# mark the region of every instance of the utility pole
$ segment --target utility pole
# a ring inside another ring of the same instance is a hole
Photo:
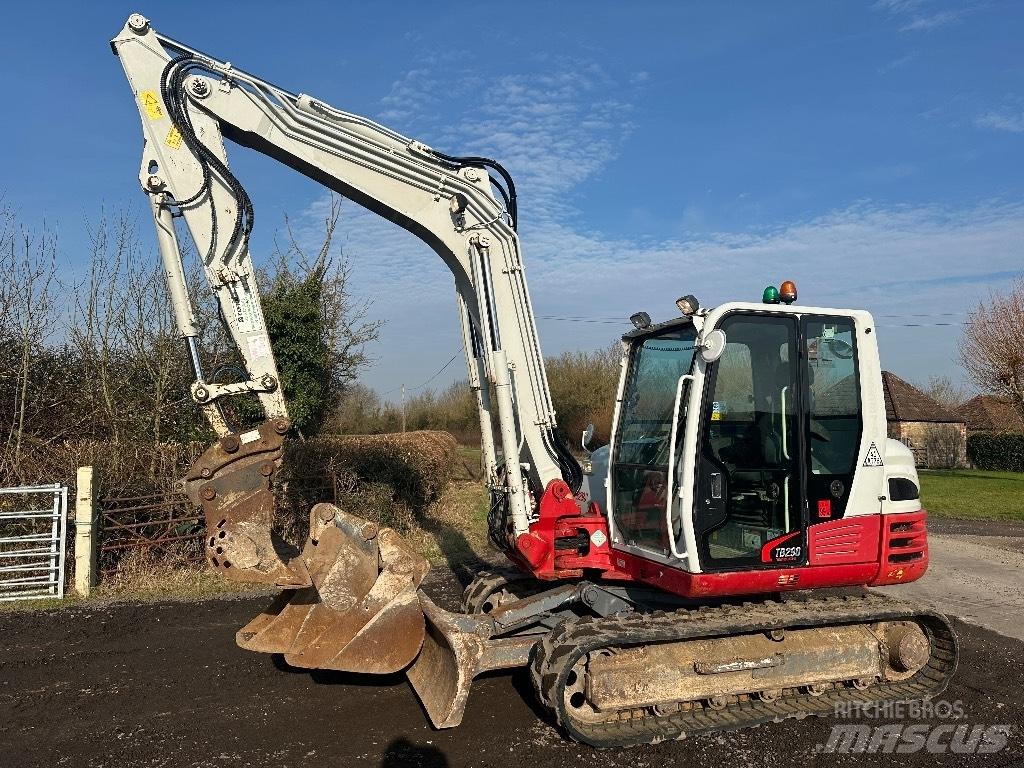
[[[406,408],[405,391],[405,387],[404,382],[401,386],[401,432],[404,433],[406,432]]]

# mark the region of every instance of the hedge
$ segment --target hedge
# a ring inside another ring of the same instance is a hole
[[[287,444],[283,465],[284,509],[279,508],[278,521],[290,539],[301,539],[311,504],[332,497],[346,511],[403,531],[417,518],[421,517],[428,506],[438,499],[451,480],[457,463],[457,442],[449,433],[438,431],[418,431],[409,433],[360,436],[321,436],[303,441],[293,441]],[[331,488],[317,487],[321,482],[329,484]]]
[[[968,458],[973,466],[979,469],[986,470],[1024,472],[1024,435],[1014,434],[991,435],[987,434],[975,434],[968,437],[967,444],[967,450]]]
[[[278,475],[276,529],[299,546],[305,539],[309,511],[316,502],[333,500],[347,511],[404,531],[439,498],[450,481],[457,463],[457,442],[449,433],[437,431],[419,431],[411,433],[364,436],[320,436],[305,440],[294,438],[286,441],[282,471]],[[77,466],[92,465],[98,472],[100,497],[133,496],[182,493],[181,479],[192,462],[208,447],[205,443],[163,444],[80,440],[56,443],[28,442],[23,447],[23,457],[17,467],[0,467],[0,486],[60,483],[70,486],[74,498]]]
[[[208,447],[203,443],[171,444],[161,443],[119,442],[96,440],[77,440],[58,442],[27,440],[22,449],[22,456],[17,465],[0,471],[0,486],[10,486],[60,483],[75,489],[77,467],[94,466],[99,474],[101,493],[106,496],[130,496],[170,492],[180,488],[180,480],[189,466]]]

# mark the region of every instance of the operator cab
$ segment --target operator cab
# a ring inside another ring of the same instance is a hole
[[[690,572],[723,571],[803,566],[808,562],[808,527],[842,518],[847,514],[863,444],[867,445],[862,407],[859,343],[874,343],[868,313],[770,304],[732,303],[659,324],[640,327],[623,337],[626,358],[609,457],[606,498],[614,549]],[[884,433],[869,436],[877,441],[885,441]],[[873,347],[868,359],[878,360]]]

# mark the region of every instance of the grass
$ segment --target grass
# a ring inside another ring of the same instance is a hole
[[[158,601],[164,599],[200,599],[229,595],[266,592],[272,588],[262,584],[237,582],[225,579],[204,562],[172,564],[140,562],[136,563],[129,561],[121,566],[116,572],[102,580],[95,594],[99,599],[121,600]]]
[[[417,521],[413,529],[408,535],[411,544],[434,565],[446,564],[454,569],[477,562],[486,554],[489,546],[487,540],[487,491],[480,482],[461,480],[451,483],[439,500],[429,508],[425,516]]]
[[[920,475],[923,507],[931,514],[944,517],[963,519],[980,519],[1024,522],[1024,473],[1001,472],[974,470],[950,470],[946,471],[922,471]]]
[[[482,480],[481,455],[481,449],[477,447],[468,446],[460,444],[457,449],[457,455],[460,466],[456,468],[455,475],[456,479],[473,480]]]
[[[81,604],[85,601],[72,591],[67,590],[63,599],[58,599],[54,597],[4,601],[0,601],[0,614],[22,611],[40,611],[62,609]]]
[[[48,598],[8,601],[0,601],[0,613],[12,612],[65,609],[94,602],[185,600],[199,600],[217,597],[264,593],[271,594],[277,590],[262,584],[243,583],[226,580],[204,563],[190,563],[168,564],[146,562],[141,558],[128,558],[122,568],[111,576],[105,577],[89,598],[82,598],[68,585],[63,599]],[[74,562],[70,559],[67,567],[73,570]]]

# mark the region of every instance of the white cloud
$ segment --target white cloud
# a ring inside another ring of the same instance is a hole
[[[961,12],[949,11],[941,11],[932,14],[920,15],[914,17],[901,28],[901,31],[925,31],[948,25],[958,20],[961,16]]]
[[[801,302],[822,306],[864,306],[879,315],[926,315],[923,328],[903,329],[904,321],[879,317],[879,324],[894,326],[881,335],[886,364],[914,380],[954,370],[956,328],[934,326],[936,317],[963,310],[1020,271],[1020,243],[1024,241],[1024,203],[991,201],[961,209],[932,206],[895,206],[866,201],[798,221],[758,230],[676,238],[614,237],[582,222],[577,207],[579,189],[602,172],[631,131],[632,88],[589,61],[546,60],[539,72],[486,79],[474,74],[462,80],[436,77],[428,67],[415,70],[396,83],[381,112],[402,111],[401,128],[418,125],[417,137],[449,153],[489,155],[503,162],[515,176],[520,195],[521,235],[530,286],[546,353],[605,344],[624,330],[629,313],[643,308],[658,318],[673,314],[675,297],[692,292],[708,305],[736,299],[758,299],[765,284],[793,278],[801,288]],[[436,255],[415,237],[346,202],[339,230],[353,269],[353,290],[374,300],[374,315],[388,321],[373,352],[381,361],[365,378],[381,391],[431,375],[460,345],[451,277]],[[454,367],[436,382],[439,387],[463,374]],[[606,322],[566,322],[548,317],[582,317]],[[307,213],[311,223],[323,218],[316,206]],[[642,192],[643,178],[636,178],[636,189]]]
[[[924,0],[876,0],[873,6],[876,9],[885,11],[891,13],[905,13],[914,10],[922,5]]]
[[[765,285],[793,278],[800,287],[802,304],[864,307],[876,313],[885,365],[916,381],[932,373],[956,373],[954,359],[958,328],[934,324],[960,321],[955,317],[1020,273],[1020,243],[1024,241],[1024,204],[986,203],[960,211],[930,206],[886,207],[867,202],[809,219],[757,232],[725,232],[689,239],[647,240],[609,237],[553,220],[525,227],[522,236],[528,277],[546,354],[607,344],[625,329],[627,315],[642,308],[657,318],[672,315],[675,297],[692,291],[708,306],[730,300],[757,300]],[[375,315],[389,320],[374,351],[381,361],[366,379],[382,390],[405,378],[423,378],[460,347],[451,278],[439,259],[416,239],[375,216],[350,207],[344,214],[340,228],[347,234],[346,251],[355,265],[353,284],[356,294],[373,298]],[[570,322],[551,318],[580,317],[607,322]],[[463,375],[453,366],[450,380]]]
[[[877,68],[878,73],[883,75],[904,67],[918,57],[918,51],[912,51],[903,56],[890,61],[882,65]]]
[[[530,74],[509,74],[481,82],[478,78],[473,84],[444,82],[443,93],[419,95],[419,104],[443,100],[447,114],[464,99],[469,101],[458,121],[439,120],[434,110],[420,110],[415,123],[432,134],[427,142],[451,154],[476,154],[497,158],[514,175],[521,196],[529,200],[529,216],[546,218],[570,215],[569,193],[597,173],[615,157],[616,148],[631,131],[629,93],[596,63],[567,59],[542,60],[542,71]]]
[[[928,0],[877,0],[872,7],[876,10],[886,13],[891,18],[904,20],[899,28],[901,32],[912,31],[926,31],[949,25],[959,20],[965,12],[964,8],[934,10],[930,9]]]
[[[978,117],[975,122],[977,126],[990,129],[1019,133],[1024,132],[1024,111],[1016,112],[1005,110],[1001,111],[990,111],[983,114]]]

